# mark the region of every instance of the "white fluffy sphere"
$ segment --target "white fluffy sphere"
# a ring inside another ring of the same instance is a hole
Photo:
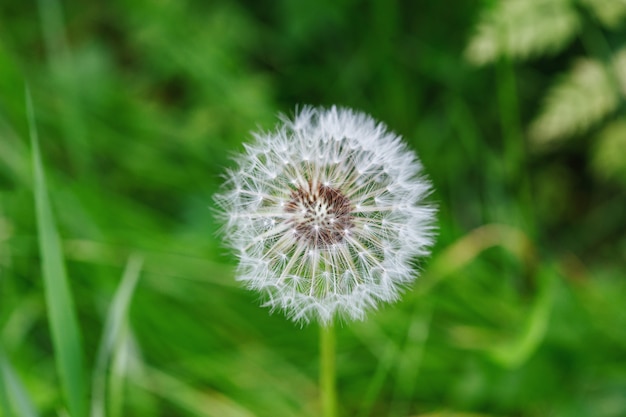
[[[423,201],[430,191],[430,184],[421,173],[421,165],[415,153],[406,146],[399,137],[367,115],[343,108],[320,109],[305,107],[292,119],[282,118],[275,131],[254,134],[254,140],[236,160],[237,168],[228,172],[223,191],[215,197],[224,223],[224,241],[235,251],[239,261],[237,279],[263,294],[266,306],[284,311],[292,320],[308,322],[314,318],[327,325],[337,315],[344,318],[363,319],[367,310],[374,308],[381,302],[395,301],[404,287],[416,278],[415,259],[428,254],[432,241],[435,209]]]

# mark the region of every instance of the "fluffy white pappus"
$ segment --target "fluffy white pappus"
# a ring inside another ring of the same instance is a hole
[[[383,124],[375,121],[368,115],[343,108],[327,109],[304,107],[291,119],[283,116],[275,131],[252,134],[254,139],[236,159],[236,168],[227,173],[223,190],[215,198],[224,222],[224,242],[236,252],[239,262],[237,278],[251,289],[262,292],[267,307],[284,311],[294,321],[307,322],[317,319],[324,325],[331,323],[335,317],[362,320],[368,310],[375,309],[382,302],[394,302],[403,290],[417,278],[416,259],[428,255],[433,239],[435,208],[424,201],[432,188],[424,176],[417,155]]]

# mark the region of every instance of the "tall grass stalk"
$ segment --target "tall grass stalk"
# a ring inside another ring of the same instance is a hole
[[[139,255],[134,255],[129,258],[124,273],[109,309],[106,321],[93,375],[93,382],[91,412],[91,417],[104,417],[112,413],[106,414],[107,405],[111,404],[111,398],[107,402],[106,380],[110,362],[122,345],[123,338],[128,321],[128,314],[133,294],[140,275],[143,260]],[[120,401],[114,400],[115,405]]]
[[[87,406],[86,401],[87,385],[83,367],[83,353],[80,333],[74,307],[74,303],[69,287],[60,240],[50,204],[40,150],[31,95],[27,87],[26,94],[27,110],[32,150],[32,159],[34,178],[34,191],[38,236],[41,255],[41,264],[49,323],[55,355],[55,359],[61,386],[69,413],[73,417],[81,417],[86,415]]]
[[[509,58],[501,58],[496,66],[497,89],[500,114],[501,131],[504,144],[503,172],[510,187],[518,181],[516,196],[523,204],[517,205],[522,217],[520,220],[523,226],[534,239],[535,235],[535,223],[533,209],[534,204],[532,195],[531,184],[527,162],[527,154],[522,126],[520,119],[520,106],[515,71],[513,64]]]
[[[0,415],[5,416],[30,417],[38,417],[36,410],[28,394],[1,348],[0,349],[0,410],[3,414]]]

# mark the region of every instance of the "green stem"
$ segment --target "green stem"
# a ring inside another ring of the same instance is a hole
[[[513,64],[508,57],[502,57],[496,67],[498,99],[499,103],[502,134],[504,142],[503,172],[512,193],[517,194],[518,199],[526,204],[517,204],[521,211],[521,223],[533,238],[535,231],[534,215],[533,210],[534,205],[533,201],[529,171],[522,124],[520,120],[519,100],[515,72]]]
[[[332,324],[327,325],[329,326],[320,325],[320,384],[322,411],[323,417],[337,417],[336,374],[336,366],[335,349],[336,341],[334,328]]]

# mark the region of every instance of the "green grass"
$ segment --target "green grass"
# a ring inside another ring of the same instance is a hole
[[[107,316],[101,341],[99,346],[92,378],[91,417],[120,416],[123,402],[123,390],[125,369],[121,369],[121,373],[110,369],[110,363],[122,354],[123,343],[128,330],[128,314],[132,297],[138,281],[143,260],[139,255],[133,255],[129,259],[119,286],[111,303]],[[107,407],[112,409],[107,415]],[[109,388],[109,395],[107,395],[107,384]],[[108,385],[106,379],[110,380]]]
[[[70,291],[61,245],[49,200],[44,170],[40,150],[31,95],[27,88],[26,96],[32,151],[34,186],[34,197],[36,209],[37,230],[41,257],[41,268],[44,284],[44,288],[50,331],[52,338],[57,368],[63,393],[70,415],[79,417],[86,415],[86,379],[84,373],[84,369],[82,345],[73,299]]]
[[[234,282],[236,260],[221,246],[211,200],[231,159],[256,127],[272,129],[278,111],[292,113],[296,104],[347,105],[368,112],[400,134],[420,156],[435,189],[431,200],[439,206],[438,239],[431,258],[420,265],[422,276],[399,302],[371,313],[366,321],[335,325],[338,417],[513,416],[621,417],[626,414],[626,312],[626,261],[626,183],[618,175],[598,175],[594,129],[547,149],[535,149],[526,134],[548,90],[582,53],[597,57],[608,55],[590,42],[565,44],[557,57],[523,62],[504,60],[477,70],[462,58],[480,10],[473,0],[446,3],[321,1],[162,2],[119,0],[86,3],[73,1],[32,3],[3,2],[0,11],[0,416],[147,416],[280,417],[321,415],[318,326],[300,327],[260,307],[259,298]],[[613,56],[626,42],[626,25],[601,32]],[[589,13],[585,25],[597,24]],[[624,118],[619,109],[611,118]]]
[[[39,415],[36,411],[35,406],[30,399],[29,395],[2,351],[0,351],[0,405],[4,415],[13,415],[23,417],[35,417]]]

